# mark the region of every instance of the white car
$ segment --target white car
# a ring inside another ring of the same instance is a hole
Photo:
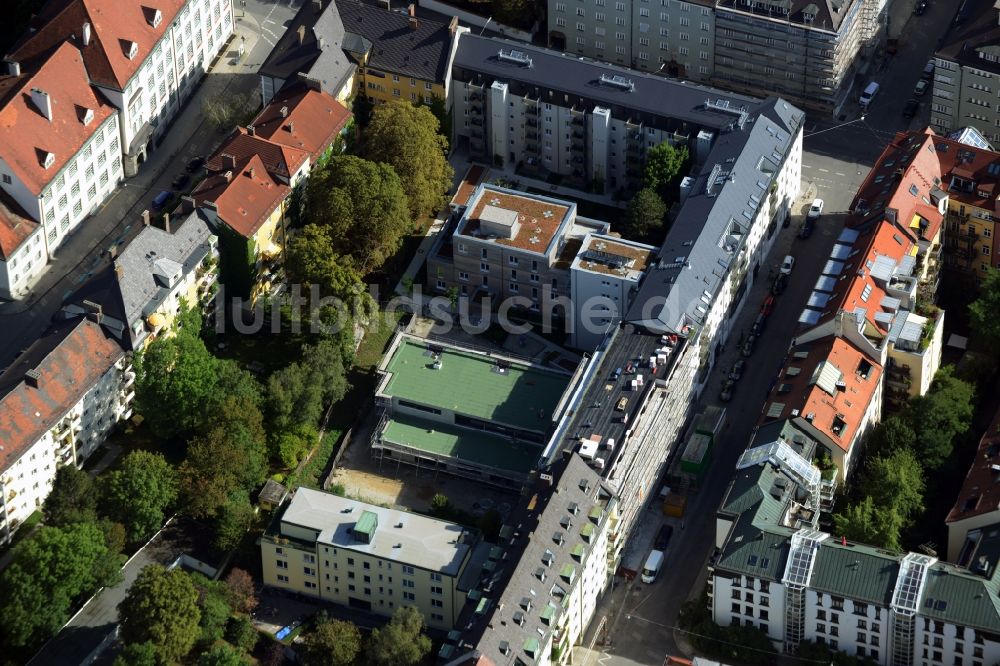
[[[823,211],[824,205],[824,201],[818,198],[813,201],[808,213],[807,216],[808,219],[813,220],[819,219]]]
[[[780,268],[780,273],[786,275],[790,275],[794,267],[795,263],[795,257],[788,255],[784,259]]]

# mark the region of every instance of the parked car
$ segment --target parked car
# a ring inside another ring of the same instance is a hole
[[[173,194],[168,190],[163,190],[153,199],[152,203],[152,207],[154,211],[159,211],[163,209],[170,198]]]
[[[823,200],[817,197],[812,203],[807,214],[807,220],[817,220],[821,217],[825,204]]]
[[[919,108],[920,104],[918,100],[910,98],[905,104],[902,113],[903,116],[907,118],[911,118],[915,116]]]
[[[804,239],[808,239],[812,234],[814,230],[814,225],[811,221],[807,219],[803,224],[800,229],[799,234],[799,238]]]
[[[772,288],[772,293],[776,295],[781,295],[786,288],[789,278],[788,274],[779,274],[774,281]]]
[[[792,271],[794,267],[795,263],[795,258],[790,255],[786,255],[781,265],[780,272],[782,274],[789,275]]]
[[[729,374],[729,380],[736,382],[740,380],[744,372],[746,365],[746,361],[743,359],[739,359],[734,364]]]
[[[765,317],[769,317],[772,313],[774,308],[775,302],[774,296],[769,294],[765,299],[762,305],[760,313]]]
[[[655,550],[664,551],[667,549],[671,540],[674,529],[672,525],[665,524],[660,527],[654,543]]]
[[[783,228],[787,228],[790,226],[791,222],[791,211],[787,212],[783,220],[782,226]]]
[[[914,4],[913,13],[914,15],[919,16],[924,14],[928,6],[926,0],[919,0]]]
[[[919,96],[923,96],[926,92],[930,85],[927,80],[921,79],[917,83],[914,89],[914,95]]]
[[[733,391],[735,387],[735,381],[727,379],[724,384],[720,392],[719,397],[720,401],[724,402],[728,402],[732,397]]]
[[[935,71],[935,61],[933,58],[928,61],[923,70],[922,78],[926,80],[930,80],[933,76]]]
[[[183,172],[177,175],[172,182],[172,186],[174,190],[179,190],[183,189],[185,185],[189,182],[190,178],[189,173]]]
[[[192,173],[198,170],[204,165],[206,161],[204,157],[200,156],[197,156],[189,160],[185,168],[188,173]]]
[[[757,337],[761,335],[766,325],[767,315],[760,313],[755,320],[751,328],[751,336]]]
[[[754,336],[750,336],[744,343],[741,352],[744,357],[748,357],[752,355],[755,340]]]

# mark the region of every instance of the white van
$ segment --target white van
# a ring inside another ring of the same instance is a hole
[[[642,582],[646,584],[652,584],[656,579],[664,561],[664,552],[657,550],[652,550],[649,554],[643,568],[641,575]]]
[[[863,91],[859,101],[861,108],[867,109],[878,92],[880,88],[879,84],[875,82],[870,82]]]

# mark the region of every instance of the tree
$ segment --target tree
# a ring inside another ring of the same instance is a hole
[[[286,269],[291,283],[303,285],[304,293],[308,292],[310,285],[317,285],[323,295],[335,297],[350,307],[359,289],[363,290],[362,277],[352,256],[339,254],[334,247],[334,241],[328,227],[312,224],[308,224],[290,240],[286,252]]]
[[[838,513],[833,516],[837,533],[851,540],[896,551],[900,550],[899,538],[903,521],[894,507],[877,505],[871,496],[867,496],[860,502],[847,506],[842,513]]]
[[[648,151],[643,181],[643,188],[648,188],[657,192],[661,198],[667,201],[672,201],[676,199],[673,190],[673,184],[684,167],[689,155],[687,147],[682,145],[675,147],[665,140]]]
[[[165,439],[192,432],[204,423],[217,395],[219,365],[199,337],[181,330],[177,335],[157,338],[141,353],[137,355],[134,365],[136,370],[136,406],[155,434]]]
[[[430,514],[436,516],[445,516],[451,507],[450,501],[448,497],[442,493],[437,493],[431,498],[430,505]]]
[[[526,28],[531,27],[534,17],[535,5],[528,0],[493,0],[492,5],[492,14],[498,22],[517,27]]]
[[[225,636],[227,641],[243,652],[250,653],[254,648],[259,639],[259,635],[250,618],[242,615],[230,618],[227,624]]]
[[[628,205],[626,213],[626,233],[633,238],[642,238],[646,237],[663,226],[663,220],[667,212],[665,204],[656,191],[650,188],[645,188],[636,193]]]
[[[323,338],[315,345],[303,346],[302,360],[272,373],[268,382],[268,401],[272,423],[279,433],[288,432],[298,425],[315,426],[319,421],[325,405],[336,402],[343,398],[348,387],[343,360],[343,350],[336,338]]]
[[[52,488],[43,505],[46,525],[57,526],[78,522],[94,522],[96,515],[97,498],[92,477],[74,465],[63,465],[57,469]]]
[[[421,661],[431,648],[431,640],[423,634],[424,620],[419,610],[411,606],[396,608],[389,623],[372,631],[367,644],[366,652],[370,662],[375,666],[387,666],[415,664]]]
[[[240,568],[233,568],[225,579],[225,584],[230,604],[235,611],[245,613],[250,613],[257,607],[258,601],[255,582],[248,572]]]
[[[74,605],[94,592],[98,587],[115,582],[120,575],[122,556],[108,551],[103,533],[94,523],[80,522],[59,527],[43,526],[14,548],[12,562],[0,575],[0,611],[4,619],[0,629],[7,645],[19,647],[32,646],[57,632],[69,618]]]
[[[154,644],[165,661],[178,661],[188,653],[198,638],[201,610],[198,605],[198,592],[190,577],[181,569],[167,570],[156,564],[151,564],[141,571],[118,607],[120,622],[120,636],[125,643],[140,643],[148,641]]]
[[[866,443],[866,448],[870,455],[877,455],[888,456],[896,451],[912,449],[916,444],[916,435],[913,429],[905,419],[897,415],[891,415],[876,426],[872,431]]]
[[[439,133],[441,124],[429,108],[401,101],[396,101],[376,106],[365,132],[365,157],[371,161],[389,164],[401,178],[409,203],[410,213],[414,219],[434,213],[446,205],[445,195],[452,185],[454,171],[447,160],[448,140]]]
[[[254,511],[249,495],[246,490],[241,488],[233,491],[227,499],[226,503],[219,508],[214,523],[215,532],[214,545],[220,552],[226,552],[236,547],[253,523]]]
[[[868,463],[863,476],[861,487],[864,494],[869,495],[877,506],[894,510],[906,526],[913,518],[923,511],[924,505],[923,498],[925,489],[924,472],[918,460],[910,449],[899,449],[887,457],[874,457]]]
[[[114,662],[114,666],[159,666],[159,659],[156,646],[150,641],[139,643],[134,643],[126,644],[121,652],[116,658]]]
[[[979,297],[969,307],[971,329],[993,350],[1000,348],[1000,318],[997,317],[997,313],[1000,309],[1000,270],[990,267],[982,279],[979,289]]]
[[[974,410],[973,403],[974,389],[972,385],[955,377],[951,365],[939,369],[927,394],[913,398],[910,402],[906,413],[908,420],[916,434],[914,451],[926,470],[937,470],[949,457],[953,449],[953,438],[968,431]]]
[[[276,449],[277,459],[284,468],[291,469],[295,467],[301,459],[305,457],[317,441],[318,434],[315,428],[310,425],[300,424],[280,433],[277,437]]]
[[[361,633],[352,622],[330,619],[322,615],[317,620],[314,628],[304,636],[303,659],[307,666],[349,666],[354,665],[361,649]]]
[[[326,228],[336,253],[350,256],[355,260],[357,271],[364,274],[380,266],[400,245],[403,237],[412,227],[405,190],[399,177],[389,164],[375,163],[352,155],[339,155],[330,159],[326,167],[312,171],[306,188],[305,203],[307,222]]]
[[[166,511],[173,506],[178,494],[175,470],[160,454],[137,449],[127,455],[119,468],[105,477],[103,487],[103,494],[109,516],[125,525],[128,539],[132,542],[138,542],[154,535],[163,526]]]
[[[198,666],[249,666],[249,660],[239,652],[231,646],[225,643],[218,643],[200,656],[198,660]]]

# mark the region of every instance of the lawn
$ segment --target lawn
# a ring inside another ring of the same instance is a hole
[[[389,312],[380,310],[378,318],[377,325],[367,331],[356,353],[355,366],[360,369],[368,370],[378,366],[381,360],[386,348],[406,313],[400,310]]]

